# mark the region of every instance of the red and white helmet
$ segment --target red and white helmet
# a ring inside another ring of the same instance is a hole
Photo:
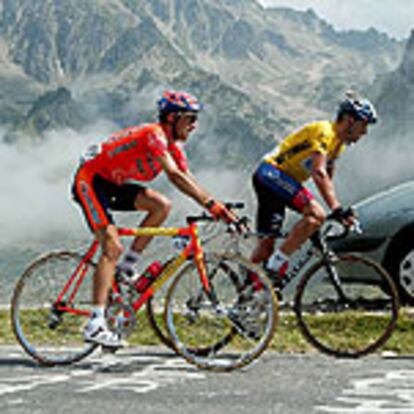
[[[199,102],[197,98],[188,93],[183,91],[179,91],[167,90],[162,95],[157,104],[159,112],[165,114],[173,112],[197,112],[201,111],[202,107],[201,103]]]

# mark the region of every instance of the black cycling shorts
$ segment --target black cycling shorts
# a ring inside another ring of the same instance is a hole
[[[301,213],[304,208],[314,197],[301,183],[295,180],[274,166],[266,162],[262,162],[253,175],[253,184],[258,202],[256,225],[257,231],[263,233],[269,233],[277,235],[279,233],[285,217],[287,207],[297,212]]]
[[[147,188],[138,183],[131,182],[121,185],[117,185],[105,179],[96,173],[91,180],[85,180],[81,174],[77,174],[72,189],[73,199],[80,205],[89,227],[93,232],[98,229],[114,223],[113,217],[109,210],[118,211],[132,211],[136,210],[135,203],[138,194]]]

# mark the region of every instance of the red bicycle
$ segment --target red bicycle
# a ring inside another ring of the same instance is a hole
[[[198,223],[212,220],[211,216],[203,215],[187,217],[187,226],[180,228],[118,228],[119,234],[124,237],[139,236],[180,236],[187,239],[187,243],[178,254],[165,263],[159,276],[142,293],[138,293],[132,281],[121,274],[116,275],[106,313],[108,325],[126,339],[136,327],[137,313],[146,305],[147,314],[155,332],[166,345],[172,347],[188,361],[202,368],[219,371],[226,371],[246,365],[261,354],[266,348],[273,336],[277,321],[277,302],[271,283],[261,269],[237,254],[225,253],[206,254],[198,234]],[[18,341],[28,354],[43,365],[61,365],[74,363],[90,355],[98,345],[83,343],[83,330],[91,311],[92,276],[94,272],[98,243],[95,239],[84,254],[67,251],[53,251],[35,260],[25,271],[17,282],[12,299],[11,313],[13,330]],[[153,301],[154,294],[169,280],[174,277],[161,310]],[[256,273],[261,289],[257,289],[248,281],[248,274]],[[164,310],[166,329],[160,325],[158,314]]]

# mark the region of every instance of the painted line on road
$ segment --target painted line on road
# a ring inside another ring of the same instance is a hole
[[[354,413],[385,414],[414,413],[414,370],[396,370],[385,373],[382,377],[370,377],[362,379],[355,379],[351,381],[351,386],[343,390],[340,396],[336,397],[336,404],[330,405],[323,405],[315,407],[319,411],[333,413]]]
[[[38,368],[34,367],[29,369],[42,372],[40,373],[25,375],[20,374],[13,378],[0,378],[0,397],[14,395],[37,389],[41,387],[48,387],[66,382],[75,393],[94,393],[107,390],[116,390],[129,391],[141,394],[156,390],[162,386],[180,383],[190,380],[202,380],[206,378],[206,374],[198,370],[179,358],[170,358],[166,359],[162,357],[141,355],[137,356],[128,356],[122,355],[122,357],[109,356],[99,359],[92,359],[90,365],[75,365],[71,367]]]

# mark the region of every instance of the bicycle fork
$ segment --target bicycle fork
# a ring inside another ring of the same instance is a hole
[[[348,302],[347,298],[342,287],[342,283],[339,276],[334,264],[335,256],[328,248],[325,241],[323,240],[319,231],[318,231],[312,235],[310,239],[314,247],[319,250],[322,255],[322,260],[328,276],[329,280],[331,281],[340,301],[344,302]]]
[[[332,258],[331,254],[327,254],[329,255],[324,259],[324,265],[328,275],[329,280],[331,281],[340,301],[344,302],[348,302],[348,299],[345,294],[343,289],[341,280],[333,262],[334,259]]]

